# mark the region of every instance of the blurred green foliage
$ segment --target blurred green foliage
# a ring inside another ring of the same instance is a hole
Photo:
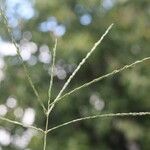
[[[67,73],[66,78],[62,80],[56,75],[54,79],[53,98],[55,98],[57,94],[75,67],[80,61],[92,46],[96,42],[111,23],[115,24],[113,28],[101,44],[73,80],[67,90],[72,89],[99,76],[107,73],[126,64],[132,63],[134,61],[150,55],[150,1],[148,0],[96,0],[68,0],[64,1],[54,0],[36,0],[33,5],[35,13],[34,17],[29,20],[19,18],[19,25],[14,29],[14,33],[18,27],[21,36],[17,39],[18,43],[25,42],[23,35],[28,31],[32,34],[32,38],[28,41],[32,41],[37,44],[38,50],[34,55],[38,59],[40,52],[40,47],[45,44],[52,50],[55,35],[51,31],[43,32],[39,30],[40,23],[44,22],[50,17],[55,17],[59,25],[65,26],[66,30],[64,35],[58,38],[57,56],[56,66]],[[127,112],[150,111],[150,79],[150,62],[146,62],[137,66],[132,71],[131,69],[97,83],[69,97],[57,104],[50,117],[49,123],[49,127],[51,127],[74,118],[103,113],[107,112]],[[98,119],[81,122],[56,130],[49,134],[47,149],[50,150],[104,150],[149,150],[150,144],[150,124],[149,117],[137,118],[128,117],[124,118],[120,118]],[[30,107],[35,109],[36,113],[35,125],[44,129],[45,127],[45,117],[26,79],[23,69],[16,56],[8,56],[4,58],[5,60],[5,67],[3,70],[6,78],[0,82],[0,103],[4,104],[6,100],[10,95],[17,99],[18,106],[24,109]],[[49,64],[38,61],[34,66],[27,62],[28,67],[34,83],[38,90],[46,106],[48,96],[47,92],[50,77],[48,73]],[[28,148],[32,150],[40,150],[43,143],[42,135],[36,134],[29,143]],[[16,135],[19,128],[4,122],[0,122],[0,126],[5,128],[10,131],[11,135]],[[8,41],[9,39],[6,33],[6,28],[1,21],[0,33],[3,40]],[[2,146],[3,150],[18,149],[11,144],[8,146]],[[90,20],[86,25],[80,20],[87,15]],[[16,119],[12,112],[15,110],[8,110],[7,117]],[[21,135],[26,129],[20,129]]]

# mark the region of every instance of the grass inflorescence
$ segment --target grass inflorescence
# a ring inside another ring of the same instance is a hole
[[[123,117],[128,116],[135,117],[149,115],[150,117],[150,112],[137,112],[119,113],[99,114],[97,115],[80,118],[69,121],[66,122],[56,126],[49,129],[49,119],[51,111],[54,109],[55,104],[65,99],[65,97],[69,96],[74,93],[79,91],[80,90],[89,86],[92,84],[121,72],[130,68],[133,68],[134,66],[144,62],[150,60],[150,56],[136,61],[130,64],[124,66],[118,69],[116,69],[109,73],[101,76],[74,89],[63,95],[63,93],[70,83],[76,74],[80,69],[86,62],[87,60],[101,43],[104,38],[109,32],[112,28],[113,24],[112,24],[107,28],[105,32],[101,37],[94,45],[87,54],[81,61],[77,67],[70,76],[56,97],[53,101],[51,97],[52,93],[53,82],[55,63],[56,57],[57,39],[55,40],[55,44],[53,49],[52,58],[51,73],[50,78],[50,82],[48,91],[48,95],[47,106],[44,105],[42,99],[41,99],[37,90],[33,83],[32,78],[31,80],[30,74],[21,56],[19,46],[15,40],[12,34],[11,28],[9,27],[7,18],[4,12],[1,7],[0,11],[3,21],[8,32],[12,42],[16,48],[18,57],[22,63],[27,79],[34,93],[37,98],[37,100],[43,109],[43,116],[46,116],[45,130],[34,126],[26,126],[20,122],[3,117],[0,117],[0,120],[5,121],[10,123],[28,128],[31,128],[38,131],[43,133],[44,137],[43,148],[43,150],[46,150],[47,142],[47,135],[51,133],[53,131],[61,127],[81,121],[98,118],[118,117]]]

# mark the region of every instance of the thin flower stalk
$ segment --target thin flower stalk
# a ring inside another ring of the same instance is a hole
[[[0,120],[4,121],[17,125],[27,128],[29,128],[39,131],[43,133],[44,131],[40,128],[38,128],[34,126],[26,125],[20,122],[9,119],[4,117],[0,117]]]
[[[49,88],[48,93],[48,106],[46,114],[46,122],[44,134],[44,139],[43,144],[44,142],[43,146],[43,150],[46,150],[47,142],[47,133],[49,121],[49,115],[48,110],[49,112],[49,106],[51,98],[52,90],[53,83],[54,73],[55,64],[56,52],[57,44],[57,40],[56,38],[54,48],[53,49],[52,60],[51,75]]]
[[[150,60],[150,57],[145,57],[147,58],[144,58],[140,60],[135,61],[135,62],[128,65],[126,65],[119,69],[113,70],[113,71],[109,73],[99,77],[95,79],[80,86],[76,88],[65,94],[58,99],[51,103],[50,105],[54,105],[59,102],[59,101],[72,94],[79,91],[80,90],[89,86],[92,84],[104,79],[108,77],[112,76],[121,72],[127,69],[135,67],[135,66],[144,62]]]
[[[26,66],[20,53],[20,49],[18,45],[13,36],[11,29],[8,24],[8,21],[6,16],[3,12],[2,8],[0,8],[0,13],[4,21],[4,23],[7,29],[9,35],[11,39],[13,44],[14,44],[15,48],[16,48],[17,54],[19,58],[22,63],[25,73],[26,76],[28,80],[30,85],[33,90],[34,93],[37,98],[37,99],[44,111],[45,113],[46,111],[46,109],[38,93],[38,92],[35,87],[31,78],[28,70]]]
[[[54,102],[50,107],[49,112],[49,114],[52,110],[54,106],[54,104],[61,96],[64,91],[67,87],[73,78],[82,66],[87,60],[91,55],[97,47],[99,45],[100,45],[104,38],[108,33],[112,27],[113,25],[112,23],[107,29],[103,35],[101,37],[94,45],[92,48],[82,60],[74,71],[68,79],[59,93],[54,101]]]
[[[48,93],[48,107],[49,107],[51,99],[52,88],[53,84],[54,72],[55,65],[56,53],[57,43],[57,39],[55,39],[55,44],[53,50],[52,60],[51,73],[50,81]]]
[[[150,116],[150,112],[130,112],[128,113],[115,113],[103,114],[90,116],[76,119],[63,123],[57,126],[53,127],[48,130],[48,133],[61,127],[67,126],[67,125],[82,121],[87,120],[99,118],[103,118],[114,117],[127,117],[125,116],[130,117],[128,116],[134,117],[147,116],[145,115]]]

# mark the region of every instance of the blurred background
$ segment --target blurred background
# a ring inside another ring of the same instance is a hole
[[[49,81],[50,77],[51,53],[54,43],[55,36],[58,38],[58,43],[53,90],[52,97],[55,98],[65,82],[81,60],[100,37],[111,23],[115,24],[100,46],[94,52],[72,81],[66,92],[82,84],[122,66],[134,62],[135,60],[150,56],[150,0],[60,0],[6,0],[0,2],[1,6],[5,7],[5,12],[8,19],[9,25],[12,29],[15,38],[20,47],[21,56],[28,67],[30,74],[40,94],[45,105],[47,104]],[[56,105],[55,109],[52,111],[49,122],[49,128],[61,123],[75,118],[104,113],[131,112],[150,111],[150,68],[149,70],[150,62],[148,61],[137,66],[133,69],[130,69],[116,75],[103,80],[68,97]],[[130,117],[118,118],[100,119],[90,120],[73,124],[56,130],[49,134],[47,141],[48,141],[47,149],[50,150],[138,150],[150,150],[150,117]],[[0,116],[10,118],[21,122],[28,125],[35,125],[44,129],[45,127],[45,118],[33,92],[28,83],[23,69],[22,64],[16,55],[16,50],[9,37],[6,28],[0,16]],[[43,136],[39,133],[33,130],[20,127],[0,120],[0,150],[41,150],[43,145]]]

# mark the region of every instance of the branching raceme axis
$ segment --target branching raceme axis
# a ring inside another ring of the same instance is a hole
[[[20,49],[12,34],[11,28],[9,27],[7,18],[2,8],[0,8],[0,13],[3,19],[3,21],[5,25],[10,36],[12,42],[16,48],[17,52],[17,54],[22,63],[27,79],[34,93],[37,98],[37,100],[43,109],[44,113],[46,116],[46,120],[45,129],[43,129],[33,126],[29,126],[25,125],[20,122],[9,119],[4,117],[0,117],[0,120],[24,127],[33,129],[43,133],[44,137],[43,148],[43,150],[46,150],[47,142],[47,135],[53,131],[61,127],[62,127],[81,121],[98,118],[102,118],[119,117],[124,117],[126,116],[131,117],[150,116],[150,112],[135,112],[121,113],[117,113],[99,114],[97,115],[74,119],[61,124],[56,126],[49,129],[48,130],[48,126],[50,114],[54,107],[56,103],[60,102],[62,100],[66,97],[86,87],[90,86],[90,85],[99,81],[106,78],[121,72],[130,68],[132,68],[136,65],[140,65],[139,64],[150,60],[150,56],[136,61],[130,64],[126,65],[107,74],[101,76],[76,88],[63,95],[62,95],[65,90],[68,86],[76,74],[84,64],[94,51],[101,43],[104,38],[108,33],[112,27],[114,25],[112,24],[110,25],[105,32],[101,37],[94,45],[84,58],[81,61],[77,67],[73,72],[64,85],[56,97],[52,102],[51,98],[52,90],[54,74],[55,62],[56,57],[57,39],[55,40],[55,44],[53,49],[52,58],[51,72],[50,81],[48,92],[48,94],[47,107],[45,107],[41,98],[40,97],[38,92],[35,87],[31,78],[28,70],[22,58],[20,53]]]

